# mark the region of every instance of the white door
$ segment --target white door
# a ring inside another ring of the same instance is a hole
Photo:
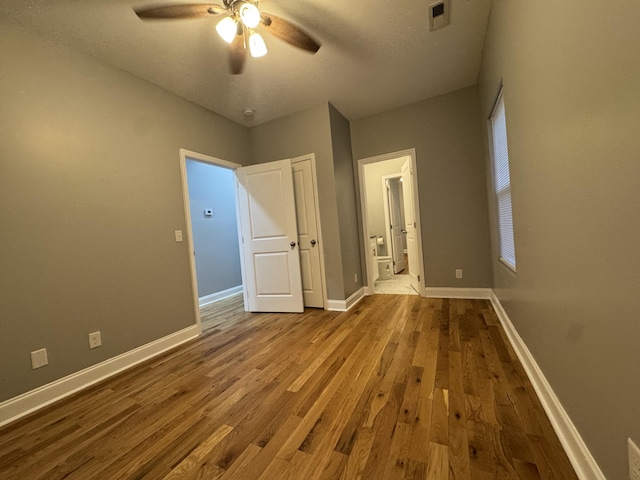
[[[256,312],[304,312],[300,268],[300,261],[297,244],[298,239],[291,163],[289,159],[236,169],[238,185],[238,202],[244,270],[244,285],[246,293],[246,310]]]
[[[401,203],[401,196],[400,191],[402,184],[399,179],[394,178],[387,180],[387,187],[389,206],[390,222],[392,242],[392,253],[394,273],[398,273],[406,269],[404,251],[404,232],[405,228]]]
[[[298,235],[298,241],[304,302],[305,307],[323,308],[324,305],[318,230],[318,223],[314,187],[315,183],[310,158],[292,162],[293,177]]]
[[[420,292],[419,283],[418,250],[416,235],[416,227],[414,209],[413,186],[413,174],[410,159],[407,159],[402,166],[403,193],[405,224],[408,264],[410,284],[418,293]]]

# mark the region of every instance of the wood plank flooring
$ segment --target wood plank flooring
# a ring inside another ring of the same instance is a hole
[[[366,298],[349,312],[341,313],[309,309],[303,314],[251,314],[241,311],[241,298],[202,312],[209,328],[202,337],[36,413],[0,430],[0,479],[236,479],[243,480],[302,479],[306,480],[465,479],[561,480],[577,478],[533,390],[488,301],[428,299],[412,296],[380,295]]]

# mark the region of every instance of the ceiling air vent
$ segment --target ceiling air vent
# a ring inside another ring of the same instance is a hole
[[[451,17],[450,15],[451,9],[451,0],[441,0],[429,6],[429,21],[430,31],[438,30],[444,27],[449,25]]]

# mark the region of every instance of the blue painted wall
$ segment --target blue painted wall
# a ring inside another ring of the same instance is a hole
[[[201,297],[242,285],[237,228],[235,198],[235,176],[231,170],[192,160],[187,159],[187,174],[194,245],[198,288],[198,296]],[[205,209],[213,209],[213,216],[207,217],[204,213]]]

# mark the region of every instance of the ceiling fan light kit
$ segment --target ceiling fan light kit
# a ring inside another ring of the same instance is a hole
[[[251,32],[249,39],[249,46],[250,52],[252,57],[261,57],[267,54],[267,48],[265,43],[261,35],[255,32]]]
[[[236,34],[237,30],[237,25],[232,17],[224,17],[216,26],[216,31],[224,41],[230,44],[233,40]]]
[[[255,58],[265,56],[268,51],[265,43],[261,35],[252,30],[259,25],[261,18],[260,13],[257,7],[251,3],[245,2],[236,2],[231,4],[232,15],[224,18],[217,24],[216,30],[222,39],[230,45],[237,35],[245,35],[248,30],[248,45],[251,56]],[[241,6],[237,7],[238,3]]]
[[[133,10],[142,20],[165,19],[201,18],[211,15],[228,14],[222,20],[218,22],[215,28],[220,37],[230,45],[229,54],[231,73],[238,74],[242,72],[247,49],[253,57],[261,57],[267,54],[267,48],[263,37],[253,29],[260,27],[274,36],[296,47],[315,54],[320,49],[320,44],[298,27],[280,17],[260,11],[257,6],[257,1],[239,0],[223,0],[223,5],[213,4],[184,4],[137,8]]]
[[[251,29],[257,27],[260,22],[260,13],[257,7],[251,3],[243,2],[238,10],[239,12],[239,16],[242,22],[246,27]]]

